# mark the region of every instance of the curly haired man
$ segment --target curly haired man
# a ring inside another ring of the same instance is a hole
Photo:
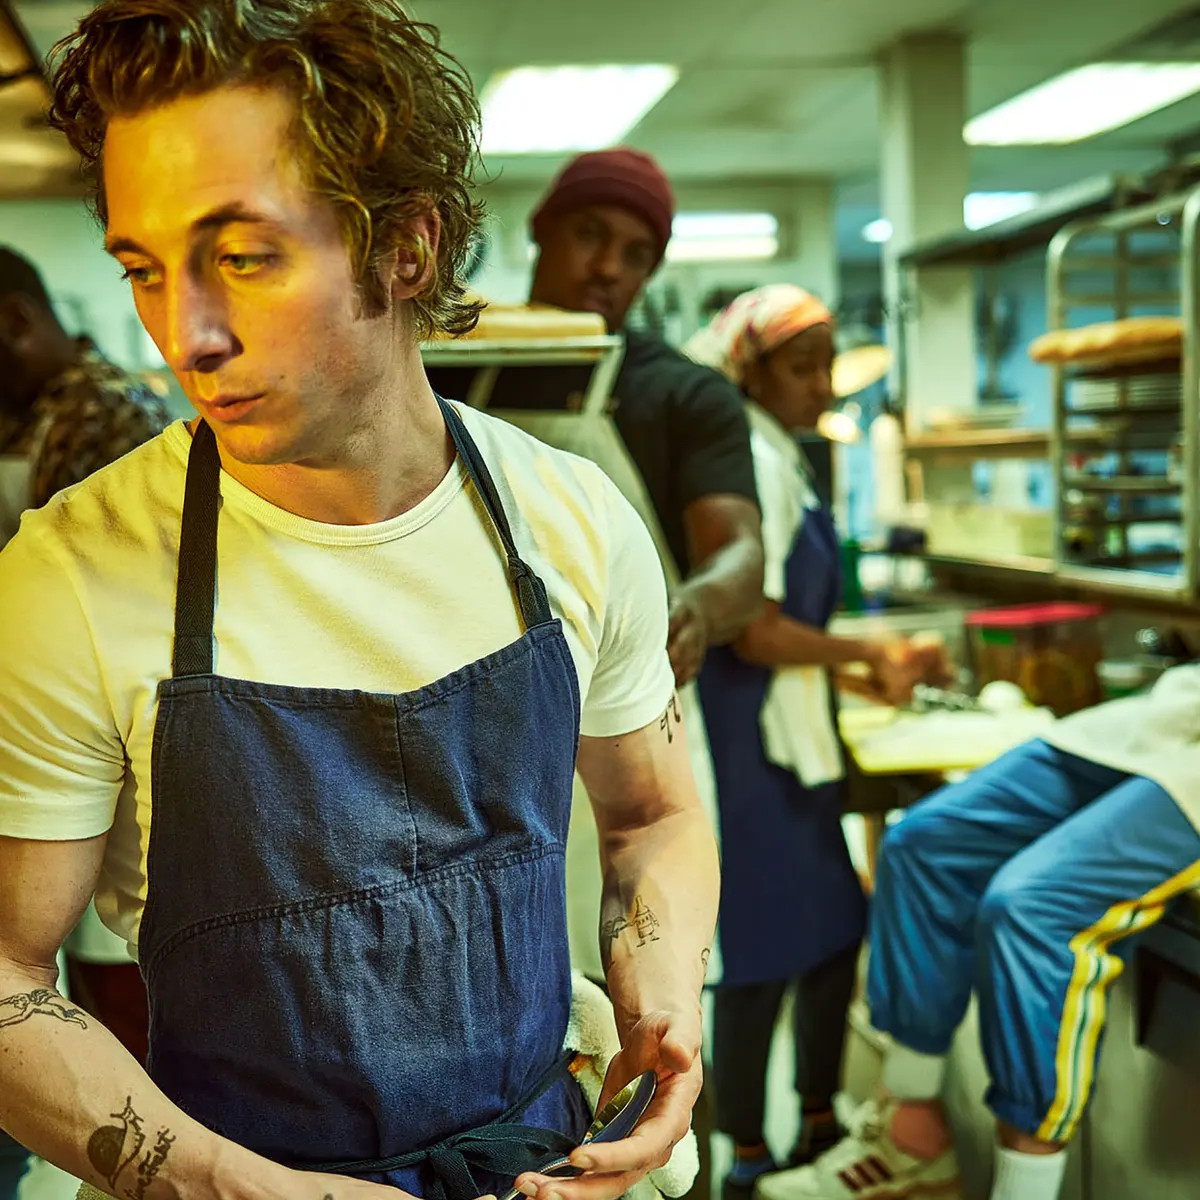
[[[462,69],[392,0],[104,0],[59,49],[52,114],[91,174],[106,246],[130,282],[140,317],[198,412],[28,518],[0,562],[0,997],[35,996],[54,986],[54,952],[94,890],[101,917],[135,949],[151,998],[150,1057],[145,1073],[96,1021],[67,1022],[53,999],[9,1008],[29,1014],[0,1028],[0,1126],[105,1195],[243,1200],[364,1200],[411,1194],[462,1200],[518,1185],[530,1196],[610,1200],[668,1157],[700,1087],[700,982],[715,920],[718,866],[681,737],[661,722],[672,701],[665,590],[650,536],[599,470],[433,395],[422,369],[419,340],[474,323],[458,277],[480,214],[470,192],[478,109]],[[607,947],[607,974],[622,1042],[607,1092],[646,1070],[658,1074],[656,1100],[631,1138],[576,1150],[590,1120],[563,1044],[571,997],[562,854],[576,761],[594,802],[606,869],[605,924],[651,910],[659,936],[641,945],[632,926]],[[571,1150],[578,1177],[550,1180],[530,1168]]]

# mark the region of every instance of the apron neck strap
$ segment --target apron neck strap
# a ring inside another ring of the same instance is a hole
[[[174,677],[211,674],[213,665],[213,625],[215,606],[220,461],[215,435],[202,419],[196,427],[189,455],[181,527],[176,594],[173,672]]]
[[[203,419],[196,427],[189,454],[179,548],[172,674],[176,677],[212,674],[213,665],[213,631],[216,591],[217,531],[220,490],[220,458],[214,433]],[[471,435],[452,406],[439,398],[439,405],[458,454],[500,538],[506,556],[508,576],[514,588],[526,629],[549,622],[553,619],[544,583],[519,556],[510,526],[491,475]]]
[[[492,476],[475,443],[455,409],[439,396],[438,401],[454,444],[466,470],[482,500],[502,543],[506,555],[508,576],[515,590],[526,629],[546,623],[553,620],[544,583],[521,558],[517,550],[510,526]]]

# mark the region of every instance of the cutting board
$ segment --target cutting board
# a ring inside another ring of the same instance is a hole
[[[866,774],[895,774],[977,769],[1045,731],[1056,719],[1048,709],[1029,709],[1001,715],[972,712],[940,712],[913,714],[890,707],[844,707],[839,718],[841,732],[860,769]]]

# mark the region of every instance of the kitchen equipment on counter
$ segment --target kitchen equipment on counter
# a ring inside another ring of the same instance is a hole
[[[1020,510],[980,503],[931,502],[927,507],[927,540],[929,553],[937,556],[998,562],[1026,559],[1047,560],[1052,559],[1054,548],[1054,513],[1047,510],[1024,509]]]
[[[977,683],[981,688],[993,680],[1006,680],[1019,685],[1034,706],[1047,706],[1060,717],[1096,704],[1102,699],[1097,667],[1103,656],[1099,622],[1104,610],[1098,606],[1074,603],[1047,603],[979,611],[966,617],[968,640]]]
[[[951,712],[970,712],[980,710],[977,698],[964,692],[921,684],[914,686],[912,700],[907,707],[909,711],[916,713],[926,713],[938,711]]]
[[[1103,694],[1105,700],[1121,699],[1136,694],[1144,689],[1153,679],[1152,673],[1146,664],[1135,660],[1115,660],[1105,659],[1098,664],[1097,672]]]
[[[629,1136],[646,1111],[655,1094],[657,1083],[654,1071],[647,1071],[626,1085],[598,1114],[584,1136],[581,1147],[595,1142],[603,1143],[621,1140]],[[579,1175],[580,1171],[571,1165],[568,1156],[558,1157],[532,1169],[536,1174],[567,1178]],[[501,1200],[516,1200],[522,1194],[514,1188],[503,1196]]]
[[[1041,736],[1056,720],[1048,708],[1026,708],[1002,714],[977,711],[934,711],[922,714],[879,706],[845,707],[839,713],[839,730],[859,769],[866,775],[892,775],[976,770],[1030,739]]]

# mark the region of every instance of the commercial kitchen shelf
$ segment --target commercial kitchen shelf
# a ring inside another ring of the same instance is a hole
[[[1068,472],[1062,475],[1062,483],[1065,489],[1131,495],[1153,495],[1174,494],[1182,491],[1184,485],[1164,476],[1112,476],[1108,477]]]
[[[973,429],[925,433],[909,437],[904,445],[909,454],[924,455],[979,457],[1044,457],[1049,450],[1050,434],[1045,430],[1007,429]]]
[[[1048,327],[1065,329],[1080,297],[1073,283],[1086,279],[1087,301],[1107,307],[1107,320],[1160,312],[1165,300],[1172,299],[1183,321],[1184,338],[1179,367],[1179,398],[1140,405],[1122,391],[1114,404],[1079,404],[1079,392],[1097,380],[1098,372],[1055,366],[1054,371],[1054,421],[1051,445],[1058,495],[1055,538],[1060,579],[1106,591],[1188,600],[1200,591],[1200,402],[1200,329],[1200,186],[1138,205],[1074,220],[1052,239],[1047,260]],[[1105,566],[1080,564],[1067,536],[1087,525],[1113,527],[1112,559]],[[1177,529],[1179,551],[1131,546],[1130,528],[1146,524],[1170,525]],[[1140,497],[1180,496],[1177,513],[1135,512]],[[1168,365],[1157,363],[1102,372],[1103,377],[1173,374]],[[1109,512],[1081,513],[1069,494],[1107,498]],[[1104,457],[1108,475],[1081,471],[1080,457]],[[1178,458],[1178,477],[1164,475],[1158,458]],[[1173,292],[1163,292],[1163,271],[1172,271]],[[1178,562],[1175,572],[1150,569]]]

